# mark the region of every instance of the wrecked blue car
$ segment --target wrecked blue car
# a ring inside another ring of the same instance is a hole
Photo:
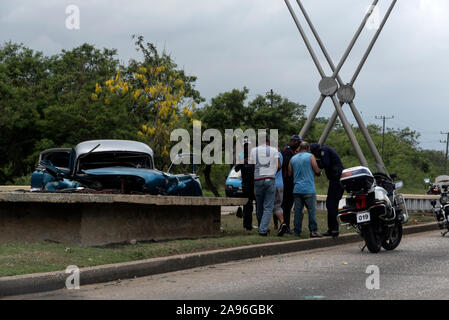
[[[144,143],[125,140],[93,140],[80,143],[74,149],[66,148],[58,148],[45,150],[40,155],[38,168],[33,172],[31,179],[31,192],[42,191],[76,192],[140,194],[189,196],[202,196],[202,189],[198,176],[194,173],[171,174],[154,169],[153,153],[152,149]]]

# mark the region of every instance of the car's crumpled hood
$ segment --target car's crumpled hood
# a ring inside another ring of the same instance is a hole
[[[155,169],[138,168],[122,167],[105,167],[107,168],[102,168],[83,170],[84,173],[91,176],[99,176],[97,177],[106,176],[110,177],[115,175],[117,178],[126,176],[127,177],[134,176],[143,179],[145,182],[145,191],[155,191],[157,190],[162,191],[163,194],[170,194],[180,187],[183,187],[175,176],[165,173]]]
[[[133,175],[138,176],[144,178],[146,177],[161,176],[164,174],[157,170],[153,169],[141,168],[119,167],[106,167],[102,168],[83,170],[83,172],[87,174],[98,175]]]

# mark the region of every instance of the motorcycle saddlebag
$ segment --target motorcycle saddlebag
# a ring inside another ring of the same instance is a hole
[[[340,180],[342,187],[349,193],[359,193],[363,192],[365,193],[369,191],[373,187],[374,183],[374,177],[371,172],[367,167],[360,166],[354,167],[343,170]]]

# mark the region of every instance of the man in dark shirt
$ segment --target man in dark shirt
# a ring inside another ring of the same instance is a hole
[[[282,151],[283,162],[282,163],[282,172],[284,187],[282,206],[284,221],[288,228],[286,232],[290,233],[290,220],[291,210],[293,206],[294,200],[293,192],[294,186],[293,179],[288,173],[288,167],[291,159],[295,154],[296,148],[297,150],[302,140],[298,135],[293,135],[290,140],[290,143],[286,145]]]
[[[253,203],[255,199],[254,186],[254,164],[250,164],[248,160],[249,158],[249,148],[250,142],[245,138],[244,142],[243,163],[238,164],[234,167],[236,172],[241,171],[242,183],[242,191],[244,197],[248,197],[248,201],[243,207],[243,227],[248,230],[252,230],[252,221],[253,207]]]
[[[341,160],[337,152],[332,147],[318,144],[314,142],[311,146],[311,153],[314,154],[317,159],[319,167],[324,170],[329,181],[329,187],[326,202],[326,206],[328,213],[328,231],[322,235],[329,236],[337,237],[339,234],[339,226],[337,220],[339,202],[343,195],[344,190],[340,183],[341,174],[344,168]]]

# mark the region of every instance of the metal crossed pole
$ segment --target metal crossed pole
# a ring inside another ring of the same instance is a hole
[[[344,84],[339,73],[379,0],[375,0],[367,12],[337,67],[336,68],[330,56],[311,21],[310,18],[300,0],[296,0],[301,10],[333,73],[331,77],[326,76],[308,39],[299,21],[290,4],[289,0],[284,0],[290,12],[322,79],[319,84],[319,87],[321,95],[311,112],[307,120],[300,133],[301,136],[305,136],[309,130],[311,125],[319,111],[326,97],[331,97],[336,110],[331,117],[328,124],[321,137],[319,142],[324,143],[333,127],[338,115],[360,162],[364,166],[369,166],[349,123],[342,110],[342,104],[348,103],[362,133],[375,159],[377,168],[380,172],[387,173],[384,163],[363,121],[354,104],[355,92],[353,86],[374,45],[378,38],[397,0],[393,0],[379,27],[355,72],[349,84]],[[335,96],[337,93],[338,99]]]

